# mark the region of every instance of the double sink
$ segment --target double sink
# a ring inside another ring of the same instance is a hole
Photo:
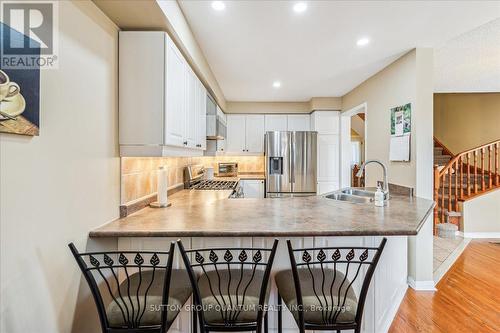
[[[373,202],[375,196],[376,188],[372,187],[362,187],[364,188],[348,187],[350,188],[345,188],[331,193],[324,196],[328,199],[364,204]],[[384,193],[384,200],[386,200],[388,196],[388,193]]]

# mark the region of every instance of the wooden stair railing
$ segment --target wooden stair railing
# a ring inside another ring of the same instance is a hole
[[[452,211],[459,212],[458,202],[467,200],[492,190],[500,187],[499,161],[500,139],[490,143],[465,151],[454,156],[447,165],[441,168],[434,166],[434,199],[436,203],[434,210],[434,230],[436,231],[437,223],[445,223],[445,211],[452,212]]]

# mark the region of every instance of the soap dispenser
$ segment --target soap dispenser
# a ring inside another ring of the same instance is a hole
[[[384,194],[380,186],[381,185],[377,185],[377,189],[374,196],[374,202],[375,206],[379,207],[383,207],[384,205]]]

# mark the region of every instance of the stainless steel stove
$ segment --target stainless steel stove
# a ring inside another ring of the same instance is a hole
[[[237,181],[214,180],[201,180],[201,181],[191,187],[192,189],[203,190],[232,190],[236,189]]]
[[[187,166],[184,170],[184,186],[186,189],[207,190],[237,190],[238,181],[222,180],[205,180],[205,170],[203,166],[197,165],[193,166]]]

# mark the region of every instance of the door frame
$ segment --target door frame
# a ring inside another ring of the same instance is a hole
[[[364,151],[365,161],[367,158],[367,145],[368,147],[367,138],[367,128],[368,119],[367,114],[368,106],[367,101],[348,110],[341,112],[340,117],[340,188],[345,188],[351,186],[351,136],[351,117],[360,113],[365,113],[364,130]]]

